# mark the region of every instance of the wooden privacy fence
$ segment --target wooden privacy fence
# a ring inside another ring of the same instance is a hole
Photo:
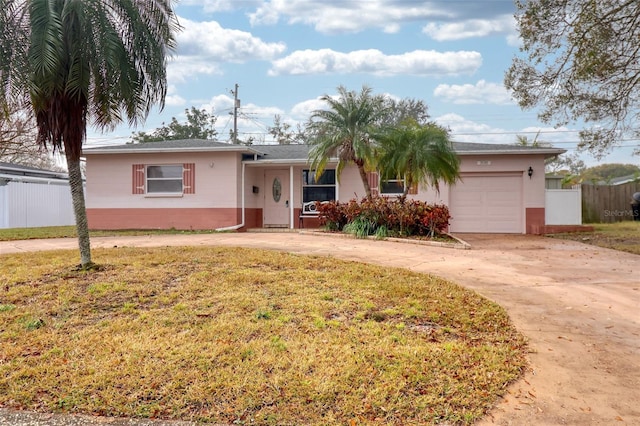
[[[582,184],[582,214],[584,223],[609,223],[633,220],[633,212],[631,207],[632,197],[633,193],[640,192],[640,180],[619,185],[602,185]]]

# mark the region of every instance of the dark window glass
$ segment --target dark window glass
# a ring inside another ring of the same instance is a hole
[[[336,181],[335,170],[331,169],[325,171],[318,177],[313,170],[303,170],[303,203],[313,201],[332,201],[336,199]]]
[[[404,191],[404,180],[382,180],[380,186],[380,192],[383,194],[402,194]]]
[[[146,167],[146,181],[147,193],[183,193],[183,166],[179,165],[155,165]]]
[[[303,185],[335,185],[336,181],[335,170],[331,169],[329,170],[324,170],[321,176],[316,176],[315,171],[311,170],[303,170]]]

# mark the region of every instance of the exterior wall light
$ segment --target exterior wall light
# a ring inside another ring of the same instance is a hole
[[[528,169],[527,173],[530,179],[531,179],[533,174],[533,170],[531,166]]]

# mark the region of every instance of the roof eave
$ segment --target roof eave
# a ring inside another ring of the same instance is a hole
[[[568,151],[564,149],[540,149],[535,151],[531,150],[515,150],[511,151],[503,150],[489,150],[467,151],[456,151],[457,154],[462,156],[463,155],[543,155],[548,156],[559,155]]]
[[[300,158],[296,159],[268,159],[248,160],[244,160],[243,163],[247,165],[259,165],[272,164],[285,165],[289,164],[304,165],[309,165],[310,163],[307,158]],[[330,164],[334,164],[339,161],[336,159],[331,159],[326,163]]]
[[[148,148],[115,148],[107,149],[93,148],[83,151],[81,155],[108,154],[120,154],[143,153],[176,153],[211,152],[236,152],[243,153],[247,152],[251,153],[260,154],[260,152],[245,146],[227,146],[223,147],[183,147],[161,148],[154,147]]]
[[[57,179],[68,179],[68,174],[63,172],[58,172],[46,170],[40,170],[36,169],[26,168],[7,166],[2,166],[0,169],[1,174],[4,170],[8,175],[23,176],[32,176],[48,178]]]

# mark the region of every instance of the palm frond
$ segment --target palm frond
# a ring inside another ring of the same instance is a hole
[[[459,178],[459,158],[453,149],[446,130],[434,124],[420,125],[414,122],[401,126],[380,137],[381,145],[378,158],[378,166],[382,173],[383,179],[405,179],[405,187],[408,188],[416,184],[421,184],[434,187],[439,193],[439,183],[454,184]]]

